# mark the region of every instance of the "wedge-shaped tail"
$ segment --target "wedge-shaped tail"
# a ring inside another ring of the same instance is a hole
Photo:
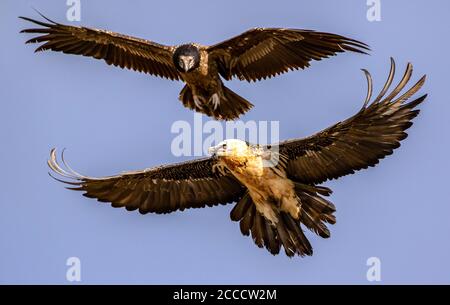
[[[251,235],[254,242],[260,248],[265,247],[271,253],[275,255],[279,253],[282,245],[287,256],[291,257],[295,255],[313,255],[313,250],[300,225],[302,223],[308,228],[322,237],[326,238],[330,236],[329,230],[324,223],[334,224],[336,220],[334,215],[335,209],[334,205],[323,197],[331,194],[331,190],[325,187],[305,185],[300,183],[295,183],[295,189],[301,204],[301,217],[297,220],[287,213],[281,211],[277,214],[278,220],[275,226],[260,213],[257,211],[255,205],[247,192],[232,210],[230,216],[233,221],[239,221],[242,234],[247,236]]]
[[[210,98],[210,101],[206,103],[200,102],[196,102],[191,90],[188,85],[185,85],[180,94],[179,98],[182,102],[184,106],[188,108],[219,120],[231,120],[238,119],[240,115],[244,114],[252,108],[254,105],[242,97],[222,84],[223,96],[216,94],[215,97]],[[201,99],[207,99],[206,97]]]

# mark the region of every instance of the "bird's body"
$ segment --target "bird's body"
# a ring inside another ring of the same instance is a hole
[[[277,225],[278,219],[277,215],[281,212],[289,213],[295,220],[299,220],[300,207],[300,203],[294,189],[294,185],[293,181],[286,177],[286,173],[284,171],[280,173],[272,168],[268,167],[252,167],[252,163],[248,163],[249,168],[244,163],[240,165],[240,171],[230,170],[235,177],[244,185],[247,187],[250,196],[256,206],[256,210],[260,213],[273,224]],[[261,166],[261,162],[257,161],[258,165]]]
[[[189,44],[178,47],[176,51],[181,49],[181,51],[188,46],[196,48],[198,53],[198,64],[195,64],[193,69],[186,71],[181,67],[178,68],[181,78],[187,85],[181,91],[179,98],[185,106],[196,111],[201,112],[213,113],[219,105],[221,100],[225,98],[223,90],[223,84],[220,78],[216,63],[209,56],[206,46],[202,46],[198,44]],[[178,55],[174,60],[174,64],[179,60],[189,60],[189,56],[183,55]]]
[[[408,101],[421,87],[425,81],[424,76],[412,87],[399,96],[411,77],[413,66],[409,64],[402,79],[392,92],[387,94],[394,78],[395,66],[392,60],[391,70],[386,83],[378,96],[370,103],[372,92],[372,81],[369,73],[365,71],[369,86],[367,97],[362,108],[353,116],[307,138],[287,140],[274,146],[251,145],[239,140],[226,140],[210,148],[210,157],[102,178],[94,178],[81,175],[71,170],[63,161],[65,168],[58,163],[54,149],[48,163],[52,171],[71,181],[63,180],[72,189],[84,192],[85,196],[104,202],[111,202],[113,207],[124,207],[128,210],[138,210],[142,213],[168,213],[189,208],[199,208],[236,202],[230,216],[233,221],[239,221],[242,234],[251,235],[257,247],[265,247],[273,254],[277,254],[282,246],[288,256],[301,255],[312,255],[312,248],[302,229],[302,225],[324,238],[330,237],[326,224],[335,224],[335,206],[325,198],[331,194],[331,189],[320,185],[325,181],[338,178],[375,165],[383,158],[393,152],[407,135],[404,131],[412,125],[412,120],[419,112],[416,107],[425,100],[426,94],[414,100]]]
[[[174,80],[182,80],[187,84],[182,90],[179,97],[184,106],[217,119],[234,120],[254,106],[248,101],[223,85],[222,79],[230,80],[234,77],[251,82],[268,78],[296,69],[303,69],[309,66],[311,60],[320,60],[347,51],[363,53],[368,50],[367,44],[335,34],[295,29],[273,28],[257,28],[249,30],[237,36],[212,46],[208,46],[192,43],[175,46],[167,46],[150,41],[103,30],[59,24],[44,17],[49,23],[22,17],[20,18],[42,26],[42,28],[26,29],[21,32],[44,34],[31,39],[27,43],[44,43],[35,51],[50,50],[71,54],[82,55],[105,60],[107,64],[117,66]]]
[[[277,224],[278,220],[277,214],[282,211],[287,213],[297,220],[299,219],[300,203],[294,189],[294,183],[287,177],[285,169],[286,164],[283,161],[273,166],[269,166],[264,158],[264,154],[259,152],[260,148],[248,147],[245,142],[237,140],[228,140],[218,144],[215,150],[209,149],[217,155],[217,150],[221,150],[224,144],[231,153],[224,153],[220,158],[218,162],[218,166],[222,166],[228,169],[237,180],[245,186],[258,211],[273,224]]]

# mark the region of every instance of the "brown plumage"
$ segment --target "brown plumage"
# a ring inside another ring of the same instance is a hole
[[[397,86],[388,94],[395,72],[395,64],[393,60],[387,82],[377,97],[371,103],[372,81],[369,73],[365,71],[368,82],[368,94],[363,106],[355,115],[310,137],[285,141],[273,146],[248,145],[240,140],[227,140],[210,149],[212,157],[152,168],[143,171],[131,172],[104,178],[94,178],[81,175],[70,169],[63,160],[64,167],[57,162],[56,151],[52,150],[48,164],[53,171],[66,179],[71,189],[81,191],[88,197],[111,203],[115,207],[124,207],[128,210],[138,210],[142,213],[167,213],[180,210],[237,202],[230,214],[232,221],[239,221],[242,234],[251,235],[257,247],[265,247],[273,254],[278,254],[282,246],[287,256],[302,255],[312,255],[312,248],[301,227],[303,225],[323,238],[330,237],[326,223],[335,224],[335,206],[325,198],[332,193],[329,188],[318,185],[330,179],[334,179],[377,164],[379,160],[392,153],[407,135],[405,131],[412,125],[412,119],[420,112],[416,107],[425,100],[426,94],[412,101],[408,101],[422,86],[425,81],[425,76],[401,95],[412,74],[412,65],[408,64],[405,73]],[[276,155],[280,161],[273,166],[262,166],[264,160],[270,160]]]
[[[345,51],[364,53],[369,50],[366,44],[339,35],[306,30],[275,28],[260,28],[252,29],[221,43],[211,46],[203,46],[195,43],[176,46],[167,46],[150,41],[103,30],[59,24],[43,16],[48,22],[43,22],[24,17],[19,17],[42,27],[40,28],[24,29],[23,33],[41,34],[27,41],[27,43],[43,43],[35,51],[51,50],[71,54],[87,56],[105,60],[107,64],[129,69],[173,80],[183,80],[186,84],[179,97],[184,106],[217,119],[233,120],[249,110],[254,105],[224,86],[221,79],[229,80],[236,76],[239,80],[255,81],[272,77],[289,71],[309,67],[311,60],[320,60]]]

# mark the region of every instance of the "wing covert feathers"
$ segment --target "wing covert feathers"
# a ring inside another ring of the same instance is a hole
[[[61,157],[62,165],[57,159],[56,150],[52,149],[48,163],[51,170],[62,178],[54,178],[69,185],[69,189],[83,192],[85,197],[94,198],[101,202],[110,202],[113,207],[124,207],[128,210],[137,210],[144,214],[149,212],[160,213],[168,213],[189,208],[199,208],[229,203],[239,200],[244,192],[243,186],[231,175],[215,173],[212,168],[214,160],[206,158],[169,165],[156,167],[141,171],[127,172],[119,175],[100,178],[88,177],[77,173],[68,166],[64,159],[64,153]]]
[[[25,17],[18,17],[24,20],[40,26],[39,28],[31,28],[22,30],[21,33],[30,33],[39,35],[28,40],[26,43],[42,43],[35,51],[37,52],[47,50],[62,52],[68,54],[82,55],[99,59],[103,59],[107,64],[129,69],[173,80],[179,80],[180,76],[172,62],[172,58],[174,47],[170,46],[166,46],[150,41],[103,30],[84,27],[70,26],[57,23],[49,19],[42,15],[49,22],[44,22]]]
[[[273,28],[255,28],[208,48],[211,55],[216,59],[220,73],[227,80],[236,77],[242,80],[255,81],[272,77],[293,70],[308,68],[312,60],[319,60],[333,56],[339,53],[348,51],[366,54],[369,49],[367,45],[359,41],[335,34],[297,29]]]

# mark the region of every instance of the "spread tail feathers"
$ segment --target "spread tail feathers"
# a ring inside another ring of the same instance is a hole
[[[301,205],[301,213],[300,219],[294,219],[289,213],[278,211],[278,222],[274,225],[256,210],[256,206],[247,192],[232,210],[230,216],[233,221],[239,221],[242,234],[247,236],[251,235],[256,245],[261,248],[264,247],[271,253],[275,255],[279,253],[282,245],[287,256],[291,257],[297,255],[304,256],[313,254],[313,250],[300,225],[302,223],[308,228],[320,236],[325,238],[331,236],[325,224],[326,223],[335,224],[335,218],[334,214],[335,208],[333,204],[322,197],[331,194],[331,190],[325,187],[306,185],[295,182],[295,189]]]
[[[327,196],[331,194],[331,190],[325,187],[308,185],[300,183],[294,182],[295,186],[295,190],[301,205],[300,221],[309,229],[320,236],[324,238],[330,237],[330,233],[325,223],[336,224],[336,219],[333,214],[335,211],[335,205],[321,196]]]
[[[212,96],[207,98],[193,95],[192,90],[186,84],[180,93],[179,98],[185,107],[204,114],[218,120],[233,120],[239,118],[240,115],[245,113],[253,107],[253,104],[226,87],[222,85],[223,96],[217,93],[213,94]]]

